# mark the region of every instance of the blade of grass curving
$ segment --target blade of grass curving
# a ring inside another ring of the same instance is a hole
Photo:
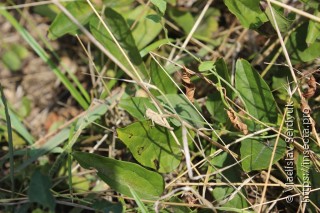
[[[8,108],[8,110],[11,120],[12,128],[27,141],[28,144],[31,145],[34,143],[34,139],[33,136],[32,136],[21,122],[18,117],[14,114],[10,108]],[[3,117],[5,117],[5,111],[1,109],[0,111],[0,115]]]
[[[138,194],[129,186],[130,191],[139,208],[139,210],[143,213],[147,213],[148,211],[146,207],[142,201],[141,200]]]
[[[77,122],[76,120],[75,122],[73,122],[70,128],[69,132],[68,143],[65,144],[63,148],[63,152],[59,155],[51,167],[49,171],[49,176],[52,178],[55,173],[60,169],[60,167],[69,153],[68,150],[68,146],[71,140],[72,140],[72,136],[74,135],[75,131],[75,126]]]
[[[8,138],[8,142],[10,159],[9,161],[10,163],[10,171],[11,187],[11,191],[12,195],[10,196],[14,197],[14,193],[15,189],[14,184],[14,163],[13,154],[14,150],[13,145],[12,133],[11,122],[8,108],[5,96],[3,90],[1,83],[0,86],[1,97],[5,110],[6,121]]]
[[[52,59],[51,61],[48,55],[44,50],[27,31],[23,28],[11,14],[5,10],[0,10],[0,15],[3,15],[10,23],[20,34],[28,43],[38,55],[52,70],[57,76],[62,83],[64,84],[71,94],[81,106],[85,109],[89,107],[88,103],[79,92],[72,84],[69,80],[61,71],[55,63],[53,63]],[[72,76],[71,77],[74,79]]]
[[[45,142],[46,143],[39,148],[39,144],[36,145],[31,147],[31,149],[28,149],[26,153],[27,154],[32,155],[27,159],[20,165],[16,168],[15,173],[18,173],[22,171],[28,166],[38,159],[41,156],[49,152],[54,148],[60,145],[67,140],[70,134],[70,127],[67,126],[61,130]],[[83,129],[106,113],[110,106],[107,102],[106,104],[101,104],[96,106],[92,109],[86,111],[83,115],[84,116],[80,116],[78,121],[76,125],[76,129]],[[2,178],[0,180],[1,181],[5,179],[9,177],[6,176]],[[5,156],[2,160],[6,159],[7,157]],[[76,137],[73,137],[73,141],[74,139]]]

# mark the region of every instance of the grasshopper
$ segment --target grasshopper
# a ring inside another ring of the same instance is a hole
[[[164,117],[166,117],[165,115],[161,115],[157,113],[149,108],[148,107],[145,113],[146,117],[151,120],[151,121],[155,123],[172,131],[173,129],[168,123],[165,119]]]

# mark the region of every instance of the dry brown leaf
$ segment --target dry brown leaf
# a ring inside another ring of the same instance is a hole
[[[316,81],[313,75],[310,75],[309,80],[305,83],[307,83],[308,87],[303,93],[303,98],[304,96],[307,100],[308,99],[314,96],[314,95],[316,91]]]
[[[240,120],[240,119],[232,109],[228,110],[227,111],[228,116],[232,123],[234,127],[242,132],[243,132],[244,135],[247,135],[248,134],[248,130],[247,125]]]
[[[193,103],[194,101],[195,85],[191,82],[190,78],[191,76],[190,71],[189,73],[186,67],[184,67],[182,74],[182,82],[183,84],[186,88],[186,95],[189,100]]]

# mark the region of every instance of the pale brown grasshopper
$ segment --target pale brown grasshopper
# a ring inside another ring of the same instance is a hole
[[[169,117],[165,115],[161,115],[154,111],[149,108],[148,107],[145,113],[146,117],[152,121],[153,122],[157,124],[170,130],[174,130],[173,129],[168,123],[165,119],[165,117]]]

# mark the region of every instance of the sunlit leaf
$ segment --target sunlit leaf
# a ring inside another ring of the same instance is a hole
[[[316,39],[320,38],[320,23],[318,22],[317,22],[310,20],[309,23],[307,33],[306,43],[311,44],[315,42],[316,40]],[[318,17],[320,17],[320,11],[316,11],[314,15]]]
[[[254,29],[258,28],[258,27],[268,20],[265,14],[261,11],[260,6],[259,7],[260,0],[224,0],[225,3],[228,8],[239,20],[242,25],[247,28]]]
[[[134,190],[142,199],[157,199],[162,193],[164,189],[164,181],[161,175],[155,172],[150,171],[136,164],[128,162],[122,161],[117,160],[93,154],[82,152],[73,152],[74,158],[79,162],[81,166],[87,169],[93,168],[97,171],[97,175],[112,188],[118,192],[128,196],[132,197],[130,190],[130,188]]]
[[[129,24],[130,25],[134,24],[134,28],[132,30],[132,35],[134,39],[138,49],[140,50],[150,43],[152,41],[158,36],[162,29],[162,26],[160,22],[161,21],[161,17],[159,17],[155,11],[150,8],[144,8],[146,7],[142,5],[138,7],[137,7],[125,16],[126,19]],[[159,22],[155,23],[154,20],[151,20],[150,17],[155,17],[156,16],[160,18]]]
[[[151,0],[152,3],[159,9],[162,14],[164,14],[166,9],[166,4],[168,3],[164,0]]]
[[[75,33],[78,28],[78,27],[74,22],[69,19],[69,17],[62,12],[60,12],[51,25],[50,25],[48,37],[51,39],[55,39],[60,37],[68,33]],[[66,6],[66,8],[70,13],[80,24],[84,25],[88,23],[93,12],[92,8],[85,2],[77,1],[75,2],[69,2]]]
[[[294,13],[290,13],[286,16],[285,16],[283,11],[282,8],[273,8],[272,7],[275,18],[277,24],[280,31],[281,32],[288,32],[295,19],[295,15]],[[271,11],[269,7],[268,6],[265,12],[272,25],[276,30],[275,25],[271,12]]]
[[[180,147],[171,135],[169,130],[163,127],[157,126],[158,125],[153,126],[152,121],[143,121],[134,123],[124,128],[117,129],[118,137],[126,144],[137,161],[143,165],[154,169],[160,172],[165,173],[173,171],[179,164],[181,159],[181,154]],[[176,130],[175,132],[178,138],[181,138],[181,130]]]

